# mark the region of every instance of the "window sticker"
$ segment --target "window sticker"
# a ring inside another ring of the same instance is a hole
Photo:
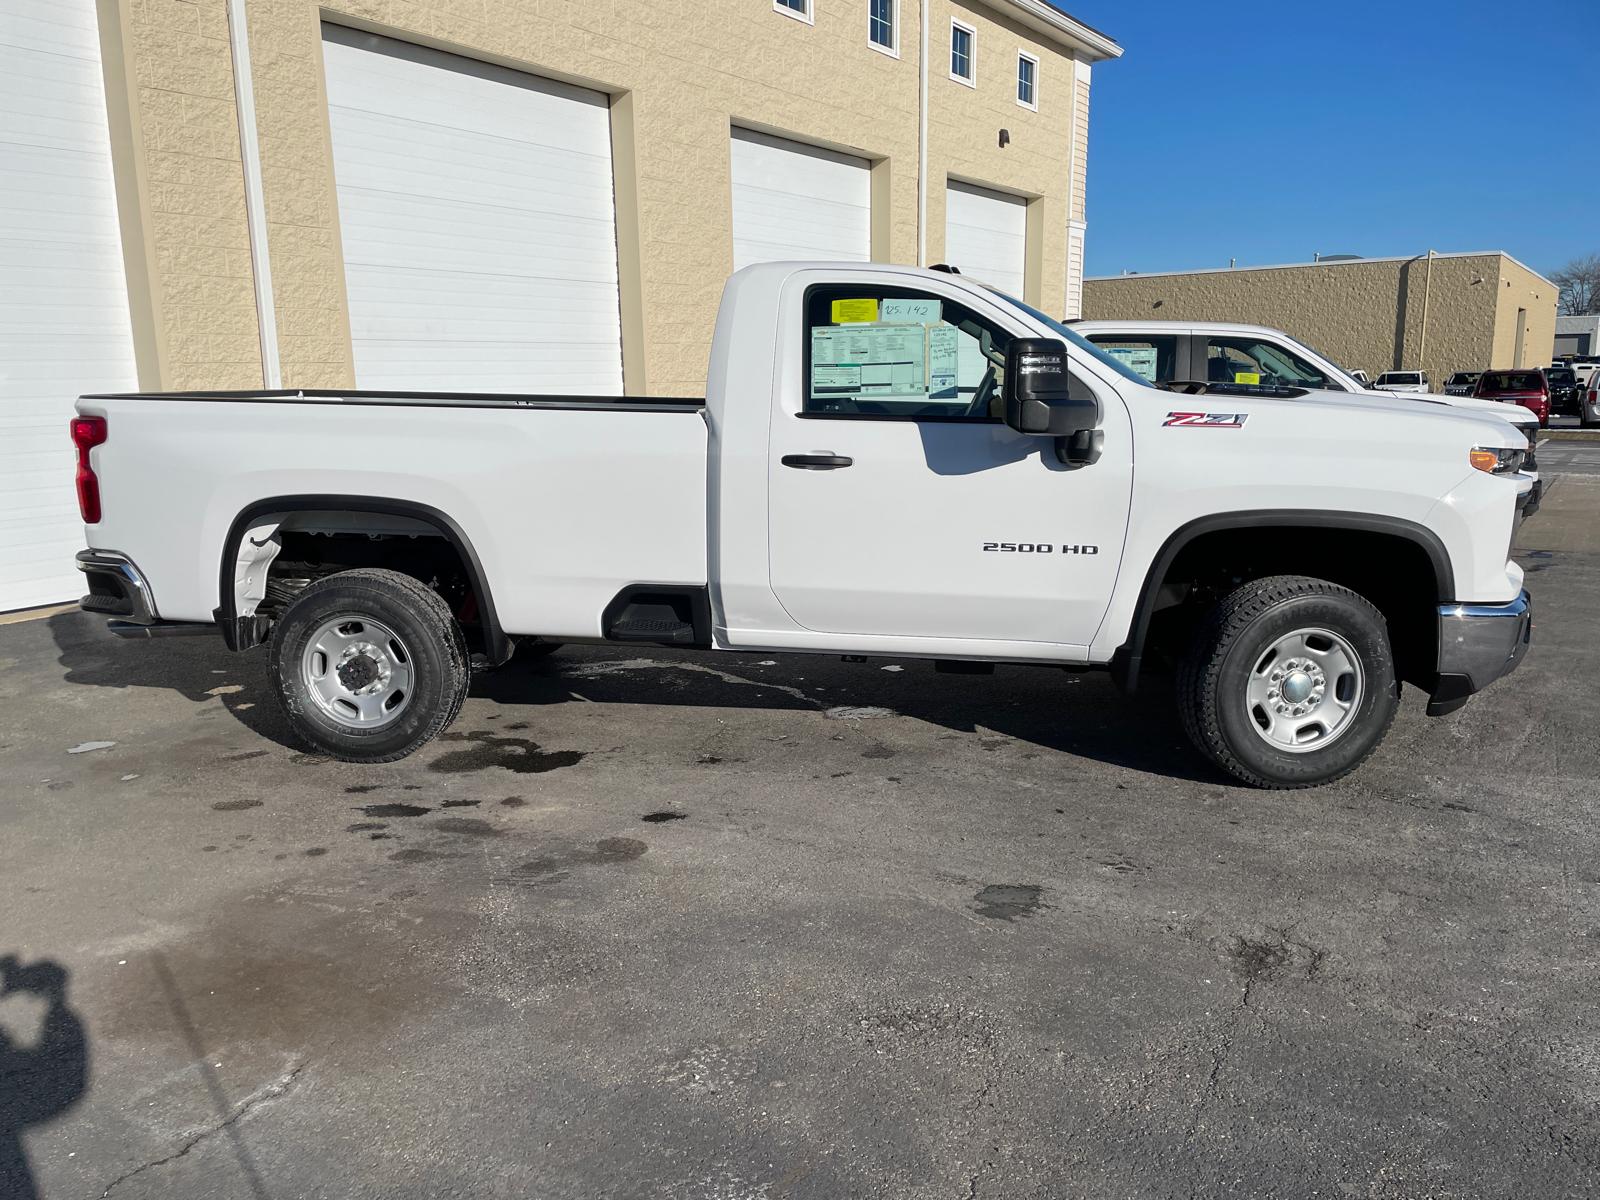
[[[919,325],[861,325],[842,328],[820,326],[812,328],[812,369],[811,392],[813,398],[848,396],[892,398],[924,398],[928,395],[927,348],[927,327]],[[836,312],[842,302],[834,302]]]
[[[936,324],[927,327],[928,349],[928,399],[959,400],[958,381],[960,330],[952,325]]]
[[[1252,385],[1259,386],[1261,382],[1261,375],[1258,373],[1246,372],[1235,372],[1234,377],[1235,384]]]
[[[914,299],[890,298],[879,301],[879,314],[876,319],[883,322],[914,323],[937,325],[942,321],[942,302],[936,299]]]
[[[1105,352],[1117,358],[1132,370],[1149,382],[1155,382],[1157,373],[1157,350],[1153,348],[1104,348]]]
[[[873,298],[836,300],[832,302],[832,319],[835,324],[871,323],[879,320],[879,301]]]

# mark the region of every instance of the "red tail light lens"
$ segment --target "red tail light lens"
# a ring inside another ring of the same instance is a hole
[[[91,467],[89,456],[91,449],[107,441],[107,423],[104,417],[75,417],[70,424],[71,438],[78,451],[76,483],[81,515],[86,524],[98,524],[102,518],[98,481]]]

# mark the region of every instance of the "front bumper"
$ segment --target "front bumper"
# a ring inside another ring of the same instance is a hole
[[[1437,681],[1426,712],[1431,716],[1445,715],[1460,708],[1469,697],[1516,669],[1526,653],[1531,637],[1531,597],[1525,589],[1515,601],[1498,605],[1456,604],[1439,606],[1439,648]]]

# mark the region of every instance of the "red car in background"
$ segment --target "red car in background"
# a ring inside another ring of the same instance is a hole
[[[1551,408],[1551,398],[1547,381],[1543,372],[1536,369],[1486,370],[1479,379],[1473,395],[1478,398],[1520,406],[1529,409],[1537,416],[1541,427],[1548,427]]]

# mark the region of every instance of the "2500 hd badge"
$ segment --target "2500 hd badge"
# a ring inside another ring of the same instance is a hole
[[[985,542],[982,549],[987,552],[1005,552],[1050,554],[1055,552],[1055,545],[1048,543],[1023,543]],[[1061,545],[1060,552],[1066,554],[1098,555],[1099,547],[1095,545]]]

